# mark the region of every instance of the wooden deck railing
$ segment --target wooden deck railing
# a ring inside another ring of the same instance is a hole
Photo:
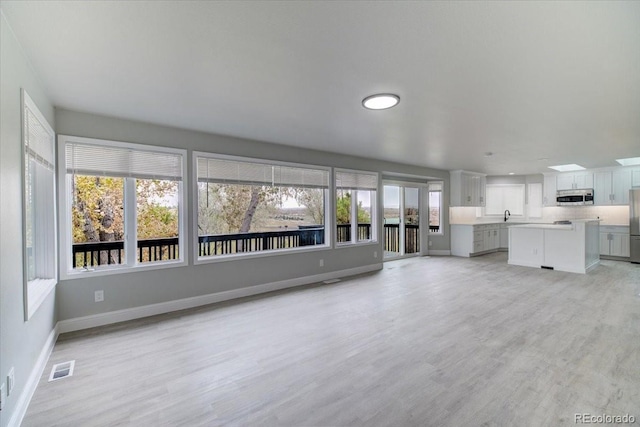
[[[300,229],[265,232],[256,232],[198,236],[198,256],[210,256],[263,251],[268,250],[311,246],[325,243],[325,231],[323,226],[300,226]],[[125,263],[124,241],[112,241],[110,242],[98,242],[78,243],[73,245],[73,268],[117,264]],[[139,263],[179,259],[179,237],[169,238],[145,239],[137,241],[137,259]],[[405,254],[417,253],[420,249],[419,225],[405,225]],[[384,250],[399,252],[399,224],[384,224]],[[351,224],[338,224],[336,242],[351,242]],[[358,241],[370,240],[372,236],[370,224],[358,224]],[[438,232],[430,226],[429,232]]]

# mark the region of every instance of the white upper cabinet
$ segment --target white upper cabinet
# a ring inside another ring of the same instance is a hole
[[[451,197],[450,206],[473,206],[477,207],[485,205],[486,175],[482,174],[464,171],[450,171],[451,181]]]
[[[616,170],[612,172],[612,204],[617,205],[629,205],[629,191],[632,186],[632,170],[626,169]]]
[[[570,173],[562,173],[557,175],[557,190],[566,190],[577,189],[594,188],[594,178],[592,172],[572,172]]]
[[[556,199],[557,186],[556,181],[556,175],[544,175],[544,185],[543,206],[557,206]]]
[[[611,205],[612,185],[612,173],[609,171],[605,171],[603,172],[598,172],[594,173],[594,205]]]
[[[633,169],[632,170],[632,187],[640,187],[640,168],[635,168]]]
[[[594,205],[628,205],[629,201],[629,191],[632,186],[632,169],[618,169],[611,171],[599,171],[594,173]]]

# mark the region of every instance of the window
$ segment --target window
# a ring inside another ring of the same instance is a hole
[[[486,184],[486,198],[485,215],[504,215],[504,210],[509,210],[512,216],[524,216],[525,188],[525,184]]]
[[[297,250],[325,245],[328,240],[325,225],[329,175],[329,169],[310,166],[288,164],[199,153],[195,153],[194,158],[197,180],[197,259],[209,259],[222,256],[236,256],[282,250]]]
[[[543,198],[542,183],[528,183],[527,186],[528,195],[527,200],[527,206],[528,218],[542,218],[542,212]]]
[[[376,218],[376,197],[378,181],[377,173],[340,170],[336,170],[335,174],[336,188],[336,242],[340,244],[377,241],[377,225]]]
[[[24,273],[26,284],[26,318],[29,319],[57,282],[57,241],[55,191],[55,135],[53,130],[24,89],[22,93],[24,165],[24,261]]]
[[[60,193],[66,211],[62,248],[64,271],[71,274],[79,272],[118,272],[124,268],[184,264],[184,214],[183,175],[186,153],[182,150],[118,142],[66,136],[60,136],[60,150],[64,155],[65,169],[61,174],[65,190]]]
[[[428,187],[429,215],[428,221],[429,229],[429,233],[434,234],[443,234],[442,221],[442,200],[443,182],[429,182]]]

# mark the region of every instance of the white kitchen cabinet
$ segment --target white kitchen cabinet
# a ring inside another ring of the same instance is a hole
[[[615,257],[630,257],[630,242],[629,227],[623,226],[602,226],[600,229],[600,255]]]
[[[584,189],[593,188],[594,183],[593,182],[593,172],[580,172],[574,174],[574,181],[575,189]]]
[[[450,171],[451,181],[450,206],[474,206],[479,207],[485,205],[486,175],[464,171]]]
[[[500,243],[499,245],[500,249],[508,249],[509,234],[509,230],[507,225],[505,224],[501,224],[500,226],[499,235],[500,239]]]
[[[526,202],[528,218],[541,218],[542,216],[543,196],[542,183],[528,183],[527,186],[527,198]]]
[[[640,168],[633,168],[632,171],[632,182],[631,186],[634,187],[640,187]]]
[[[556,176],[556,189],[559,190],[564,190],[573,189],[574,187],[574,178],[573,174],[567,174],[569,173],[565,174],[560,174]]]
[[[483,244],[484,251],[491,251],[495,250],[499,248],[499,225],[492,225],[483,231],[484,241],[484,246]]]
[[[556,179],[556,175],[555,174],[551,175],[544,175],[544,187],[543,206],[557,206],[556,200],[557,186]]]
[[[629,191],[632,186],[632,171],[629,169],[622,169],[612,171],[612,204],[617,205],[629,205]]]
[[[452,224],[451,227],[451,251],[452,255],[457,256],[468,257],[497,251],[500,246],[500,224],[461,225]]]
[[[599,171],[594,173],[594,205],[628,205],[629,201],[629,192],[632,182],[632,169],[618,169],[611,171]]]
[[[621,234],[611,233],[611,256],[630,257],[630,234]]]
[[[605,171],[603,172],[598,172],[594,173],[594,205],[610,205],[612,202],[612,173],[609,171]]]
[[[541,268],[548,268],[563,271],[584,274],[599,265],[599,226],[598,221],[588,220],[574,220],[572,224],[568,225],[534,224],[514,226],[510,227],[510,235],[508,264]]]
[[[570,173],[561,173],[557,175],[556,180],[556,184],[557,190],[565,190],[578,189],[593,188],[594,184],[594,178],[592,172],[574,172]]]

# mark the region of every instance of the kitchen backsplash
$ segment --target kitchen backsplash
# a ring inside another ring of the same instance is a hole
[[[548,220],[552,221],[559,220],[584,219],[600,218],[602,220],[601,224],[606,225],[629,225],[629,206],[568,206],[566,207],[549,207],[543,208],[543,220]]]
[[[563,207],[546,207],[542,209],[542,218],[530,218],[513,216],[511,220],[529,220],[537,222],[552,222],[558,220],[563,220],[601,218],[601,225],[628,225],[629,221],[629,206],[565,206]],[[479,222],[501,221],[501,216],[482,217],[482,208],[470,207],[453,207],[449,209],[450,224],[459,224]]]

